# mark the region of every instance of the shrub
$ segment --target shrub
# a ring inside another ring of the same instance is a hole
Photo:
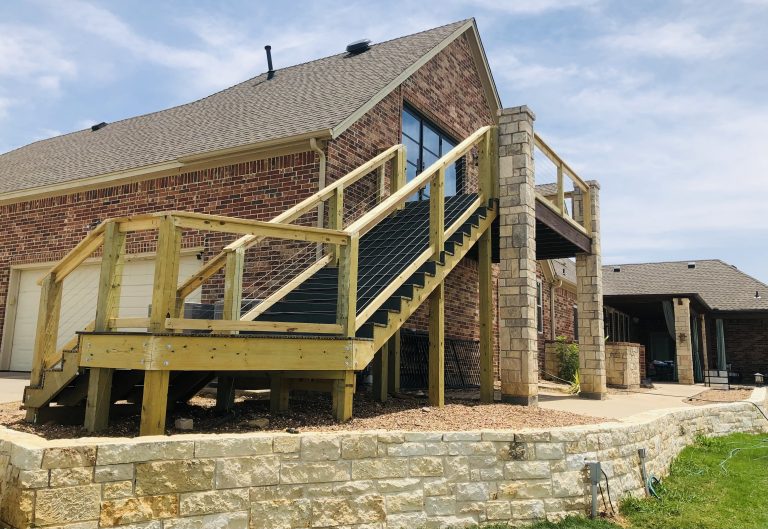
[[[563,335],[556,338],[556,351],[559,362],[559,378],[571,382],[578,382],[579,358],[579,348],[577,343],[569,343]]]

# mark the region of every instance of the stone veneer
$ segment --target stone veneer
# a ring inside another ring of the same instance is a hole
[[[766,421],[750,403],[734,403],[654,412],[636,416],[627,422],[543,430],[442,432],[384,432],[209,434],[129,439],[86,439],[47,441],[33,435],[0,428],[0,520],[14,528],[43,527],[62,529],[87,529],[113,527],[128,529],[222,529],[320,527],[371,529],[459,527],[492,520],[521,522],[585,512],[589,504],[589,488],[584,469],[585,460],[600,460],[610,480],[614,501],[626,494],[638,494],[642,491],[637,448],[648,449],[648,472],[662,476],[673,458],[698,435],[720,435],[735,431],[766,432]],[[759,402],[765,403],[765,390],[760,388]]]
[[[694,384],[692,348],[692,341],[690,306],[690,299],[686,298],[673,298],[672,303],[673,305],[676,342],[676,361],[678,382],[681,384]]]
[[[642,346],[636,343],[614,342],[609,342],[605,345],[607,385],[627,389],[635,389],[639,387],[640,383],[640,351]]]

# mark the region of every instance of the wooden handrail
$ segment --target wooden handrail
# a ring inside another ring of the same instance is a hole
[[[589,185],[550,147],[538,134],[534,134],[534,145],[538,148],[554,163],[556,167],[562,167],[566,175],[583,191],[589,191]]]
[[[403,203],[418,190],[427,186],[435,173],[446,168],[469,152],[492,127],[486,126],[479,129],[426,169],[417,177],[407,183],[381,203],[345,229],[348,234],[361,236],[399,207]]]
[[[397,156],[405,148],[401,143],[391,147],[321,190],[272,219],[268,223],[289,223],[309,212],[320,203],[332,197],[337,189],[354,183],[373,170],[386,163]],[[209,278],[218,272],[226,264],[226,252],[223,251],[211,259],[181,285],[177,291],[178,298],[183,300]],[[245,235],[230,245],[230,247],[241,246],[248,248],[263,239],[259,236]]]

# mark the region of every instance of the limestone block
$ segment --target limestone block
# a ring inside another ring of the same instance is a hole
[[[403,442],[405,443],[392,445],[388,447],[387,452],[389,456],[399,457],[404,456],[418,456],[425,455],[426,451],[425,444],[420,442]]]
[[[546,461],[513,461],[511,462],[505,463],[504,474],[506,479],[521,479],[548,478],[550,475],[550,464]]]
[[[328,526],[361,524],[383,522],[386,517],[384,498],[379,495],[366,495],[354,499],[342,498],[325,498],[312,500],[312,527],[324,527]]]
[[[213,487],[215,464],[213,459],[200,459],[196,460],[166,461],[156,461],[136,464],[135,472],[136,494],[141,496],[162,494],[170,492],[183,492],[209,489]]]
[[[250,502],[280,499],[294,499],[303,497],[304,493],[304,485],[279,485],[275,486],[250,487]]]
[[[93,474],[93,467],[77,467],[73,468],[55,468],[50,471],[50,487],[63,487],[81,485],[86,485],[91,483]]]
[[[470,478],[469,458],[465,456],[458,456],[454,457],[446,457],[444,463],[444,475],[445,477],[455,481],[468,481]]]
[[[461,442],[450,442],[448,445],[448,451],[449,455],[471,455],[496,454],[496,447],[492,442],[482,441],[465,442],[459,441]]]
[[[402,479],[393,479],[379,480],[377,483],[377,487],[380,492],[390,493],[416,489],[420,487],[423,482],[417,478],[404,478]]]
[[[18,486],[24,489],[39,488],[47,487],[49,483],[49,471],[45,470],[20,470],[18,477]],[[0,469],[4,467],[0,463]]]
[[[498,484],[498,495],[499,499],[509,498],[512,499],[524,499],[541,498],[550,497],[552,490],[551,480],[547,479],[531,479],[529,480],[522,480],[507,482],[502,482]]]
[[[0,520],[8,523],[13,527],[31,527],[33,520],[33,515],[35,508],[35,490],[23,490],[16,486],[3,487],[1,498],[3,500],[0,504]]]
[[[23,446],[19,444],[13,444],[10,453],[10,464],[18,469],[27,470],[36,470],[41,468],[44,450],[40,448]]]
[[[277,435],[273,439],[273,449],[274,453],[287,454],[300,452],[301,438],[293,434]]]
[[[116,465],[96,466],[94,470],[94,482],[102,482],[128,480],[132,480],[134,477],[134,464],[118,464]]]
[[[334,484],[332,490],[334,495],[360,495],[375,492],[376,488],[376,483],[373,481],[350,481],[350,482],[338,484]]]
[[[555,460],[565,458],[565,448],[563,443],[536,443],[535,450],[536,458],[543,460]]]
[[[96,461],[96,447],[92,446],[79,446],[75,447],[49,448],[44,450],[42,461],[42,468],[47,469],[60,468],[83,467],[94,466]]]
[[[392,494],[388,494],[385,498],[387,513],[395,513],[413,511],[418,511],[423,509],[424,501],[424,492],[421,490],[410,491]]]
[[[361,460],[352,461],[352,479],[376,479],[406,477],[408,468],[408,458],[379,458],[381,459]]]
[[[424,510],[428,516],[443,516],[455,514],[456,510],[456,498],[453,496],[437,496],[433,497],[425,497]]]
[[[442,441],[444,433],[440,432],[405,432],[404,435],[405,442],[438,442]]]
[[[311,507],[310,500],[302,499],[295,500],[285,499],[278,499],[271,501],[262,501],[253,503],[251,507],[251,527],[254,529],[289,529],[301,527],[309,527],[311,520]]]
[[[552,492],[555,497],[584,496],[588,491],[588,483],[585,479],[585,473],[581,471],[573,471],[571,472],[561,472],[552,474]]]
[[[101,510],[99,518],[100,527],[110,527],[174,517],[178,515],[178,500],[176,495],[162,495],[104,501],[101,505]]]
[[[420,528],[425,526],[427,521],[427,517],[425,513],[421,512],[409,512],[411,513],[391,514],[387,516],[387,523],[386,525],[387,529],[407,529]]]
[[[215,478],[216,488],[222,489],[229,488],[237,488],[250,486],[271,485],[279,483],[280,459],[276,456],[256,456],[252,457],[244,457],[217,459],[215,463]]]
[[[441,457],[427,456],[422,457],[413,457],[409,458],[409,472],[411,476],[439,476],[443,475],[443,461]]]
[[[491,489],[489,484],[484,482],[472,482],[468,483],[456,483],[456,499],[459,501],[486,501],[490,498]]]
[[[464,515],[459,515],[436,517],[428,520],[424,527],[426,529],[472,529],[476,527],[480,521],[478,515],[468,514],[462,514]]]
[[[446,496],[452,494],[453,486],[449,480],[445,478],[430,478],[423,481],[423,489],[426,496]]]
[[[102,485],[102,498],[106,500],[111,499],[116,499],[125,498],[133,496],[133,481],[119,481],[115,482],[107,482]]]
[[[512,520],[531,520],[544,519],[546,516],[545,505],[543,501],[539,500],[534,500],[530,501],[514,501],[510,502]]]
[[[511,509],[509,501],[490,501],[485,504],[486,510],[486,520],[509,520],[511,516]]]
[[[284,462],[280,468],[280,482],[288,484],[344,481],[350,479],[350,466],[349,462],[332,462]],[[352,479],[359,479],[356,476]]]
[[[187,493],[180,495],[179,512],[182,516],[241,511],[249,509],[250,499],[249,489],[245,488],[238,489],[214,490],[199,492]]]
[[[145,442],[131,442],[99,445],[95,464],[99,465],[105,465],[175,459],[190,459],[194,457],[194,441],[147,441]]]
[[[400,432],[383,432],[378,434],[378,441],[381,443],[389,443],[387,444],[401,443],[405,441],[404,433]]]
[[[341,454],[343,459],[360,459],[374,457],[378,456],[378,441],[376,435],[370,435],[363,434],[344,437],[341,441]]]
[[[319,435],[317,436],[303,436],[301,440],[301,459],[305,461],[318,461],[339,460],[341,451],[341,444],[338,436],[333,436]]]
[[[272,453],[273,441],[271,437],[257,437],[249,435],[249,436],[230,437],[218,436],[212,439],[203,439],[195,441],[195,458],[206,458],[229,457],[263,455]]]
[[[477,442],[481,441],[481,432],[448,432],[443,434],[443,440],[447,442],[462,441]]]
[[[88,485],[83,486],[38,490],[35,505],[35,515],[34,520],[37,525],[50,525],[99,519],[99,506],[101,498],[101,485]]]
[[[164,522],[164,529],[248,529],[248,512],[231,512],[184,518],[169,519]]]

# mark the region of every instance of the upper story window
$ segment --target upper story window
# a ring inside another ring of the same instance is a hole
[[[410,181],[442,156],[455,147],[457,143],[434,124],[409,107],[404,105],[403,112],[403,143],[406,147],[407,155],[407,180]],[[462,159],[445,170],[445,196],[451,196],[455,195],[462,190],[461,171],[464,161]],[[430,188],[426,187],[419,192],[418,198],[419,200],[428,198]]]

